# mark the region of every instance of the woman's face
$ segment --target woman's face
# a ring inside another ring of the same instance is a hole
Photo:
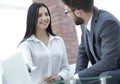
[[[37,27],[36,25],[37,29],[42,29],[46,30],[48,26],[50,23],[50,17],[48,12],[46,8],[44,7],[40,7],[39,10],[38,14]]]

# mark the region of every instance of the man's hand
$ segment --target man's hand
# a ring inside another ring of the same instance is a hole
[[[51,76],[49,77],[45,77],[44,80],[48,83],[56,81],[62,80],[61,76]]]

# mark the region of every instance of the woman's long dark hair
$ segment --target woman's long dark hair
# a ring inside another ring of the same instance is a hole
[[[35,30],[38,18],[38,12],[40,11],[38,11],[40,7],[45,7],[47,10],[50,17],[50,25],[49,23],[47,30],[46,28],[46,32],[50,33],[51,35],[55,36],[55,35],[52,30],[51,23],[51,17],[50,12],[48,8],[45,4],[41,3],[35,3],[31,4],[31,5],[28,10],[27,16],[27,20],[26,31],[25,35],[23,39],[20,43],[24,41],[28,38],[33,34],[35,34]]]

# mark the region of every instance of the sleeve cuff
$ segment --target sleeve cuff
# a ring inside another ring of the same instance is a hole
[[[75,79],[79,79],[79,75],[77,74],[76,74],[72,77]]]

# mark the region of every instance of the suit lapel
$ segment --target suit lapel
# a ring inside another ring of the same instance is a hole
[[[91,23],[91,35],[90,38],[91,40],[90,43],[91,41],[90,45],[91,43],[90,48],[91,52],[94,57],[94,58],[96,61],[96,63],[99,59],[96,55],[94,50],[95,38],[94,40],[95,36],[94,38],[94,32],[97,32],[95,31],[96,27],[97,20],[99,13],[99,11],[95,6],[93,11],[94,11],[93,17]]]
[[[85,26],[81,25],[82,31],[84,35],[83,35],[84,36],[84,44],[85,44],[85,47],[87,52],[88,57],[93,65],[95,62],[98,62],[99,58],[96,55],[94,51],[94,45],[93,44],[94,44],[94,32],[96,27],[96,23],[97,23],[97,18],[99,14],[99,12],[97,8],[94,8],[94,14],[93,14],[93,17],[91,22],[91,32],[89,32],[87,31],[87,28],[85,28]],[[84,30],[84,31],[83,31]],[[89,35],[88,34],[89,34]],[[89,36],[89,37],[88,37]]]
[[[83,34],[84,38],[84,42],[86,50],[87,55],[93,65],[95,62],[95,61],[92,55],[91,54],[91,49],[89,45],[91,44],[89,44],[88,35],[87,28],[86,28],[83,26],[82,26],[84,31],[83,32],[84,36]]]

